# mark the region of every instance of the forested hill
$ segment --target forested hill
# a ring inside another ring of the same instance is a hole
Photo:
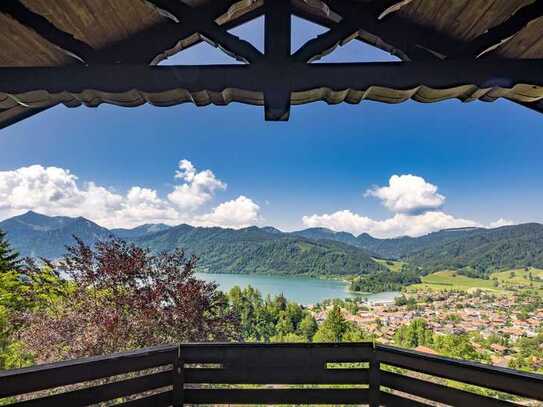
[[[0,229],[6,231],[12,246],[24,256],[45,257],[53,260],[63,255],[66,245],[74,244],[73,235],[77,236],[89,244],[114,236],[130,240],[157,251],[183,248],[201,258],[200,266],[211,272],[242,273],[257,272],[268,273],[327,275],[358,275],[382,271],[382,267],[371,258],[401,259],[407,262],[412,272],[429,272],[447,269],[463,269],[466,274],[484,275],[495,270],[529,266],[543,268],[543,224],[529,224],[509,226],[493,229],[474,228],[448,229],[415,238],[376,239],[366,234],[356,236],[343,232],[336,232],[321,228],[313,228],[291,233],[286,233],[272,227],[254,227],[238,230],[218,228],[201,228],[184,225],[173,227],[165,225],[143,225],[133,229],[106,229],[84,218],[50,217],[31,212],[0,222]]]
[[[506,226],[495,229],[480,229],[476,233],[439,245],[435,245],[415,253],[406,258],[409,263],[420,267],[427,272],[437,271],[447,269],[465,269],[464,273],[480,276],[496,270],[523,267],[530,267],[543,268],[543,225],[533,223],[524,225]]]
[[[427,248],[434,247],[456,240],[477,234],[479,231],[483,231],[486,229],[476,228],[470,228],[448,229],[435,232],[419,237],[404,237],[385,239],[381,239],[375,238],[366,233],[357,236],[344,232],[336,232],[323,228],[312,228],[294,232],[293,234],[314,239],[322,239],[338,241],[350,244],[363,249],[375,256],[387,259],[400,259]]]
[[[0,229],[5,231],[12,247],[25,257],[45,257],[51,259],[56,259],[64,254],[66,245],[74,243],[73,235],[77,236],[81,239],[89,244],[93,244],[99,240],[107,239],[111,235],[110,231],[82,217],[75,218],[65,217],[51,217],[32,212],[27,212],[26,214],[8,219],[0,223]]]
[[[200,257],[199,265],[207,271],[227,273],[269,273],[290,275],[303,274],[319,276],[334,275],[359,275],[386,270],[377,263],[363,250],[356,247],[332,241],[319,241],[277,232],[268,228],[251,227],[239,230],[216,228],[199,228],[182,225],[165,231],[145,236],[134,240],[139,245],[148,247],[155,251],[169,250],[176,247],[186,248],[190,253]]]

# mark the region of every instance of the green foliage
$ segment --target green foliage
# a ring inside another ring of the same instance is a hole
[[[20,315],[38,310],[44,310],[48,309],[68,292],[68,285],[49,267],[45,266],[40,268],[29,262],[18,271],[13,270],[0,273],[0,370],[17,368],[27,366],[33,362],[32,355],[25,351],[22,343],[16,339],[16,335],[22,324],[19,318]]]
[[[357,278],[352,281],[350,289],[356,292],[370,292],[374,293],[386,291],[397,291],[407,285],[420,283],[420,276],[416,271],[408,270],[403,270],[399,272],[387,271],[369,274]]]
[[[434,338],[434,348],[441,354],[454,358],[477,361],[483,361],[487,360],[486,356],[476,351],[470,340],[469,336],[465,334],[457,334],[453,335],[436,335]]]
[[[318,329],[318,325],[314,317],[310,314],[306,314],[300,323],[299,328],[301,335],[309,342],[311,341]]]
[[[529,338],[521,338],[517,340],[516,345],[518,352],[512,360],[510,361],[509,366],[513,368],[518,369],[543,372],[543,329],[535,337]]]
[[[365,340],[365,334],[353,324],[345,320],[341,311],[341,308],[337,305],[333,305],[332,309],[328,312],[325,320],[318,329],[313,338],[313,342],[357,342]]]
[[[317,324],[313,316],[299,305],[289,301],[281,295],[273,298],[269,296],[263,299],[259,291],[250,286],[242,290],[237,286],[231,289],[227,296],[229,306],[240,321],[241,336],[245,341],[258,342],[286,342],[290,341],[301,342],[306,342],[311,340],[317,328]]]
[[[406,325],[401,326],[395,333],[394,338],[395,343],[402,347],[413,348],[420,346],[431,346],[433,343],[433,331],[429,329],[426,321],[422,319],[416,319]]]
[[[3,230],[0,229],[0,274],[13,270],[17,270],[19,268],[20,264],[19,254],[11,248],[10,244],[7,239],[6,234]]]

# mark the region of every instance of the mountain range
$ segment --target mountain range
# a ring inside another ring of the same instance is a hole
[[[245,273],[253,272],[287,274],[328,275],[358,275],[386,271],[385,267],[373,258],[392,259],[401,259],[423,273],[447,269],[465,269],[472,273],[483,274],[496,269],[531,266],[543,268],[543,225],[535,223],[501,227],[495,229],[473,228],[447,229],[419,237],[404,237],[389,239],[377,239],[365,233],[357,236],[344,232],[336,232],[323,228],[312,228],[294,232],[284,232],[272,227],[252,227],[236,230],[216,227],[206,228],[181,225],[172,227],[162,224],[147,224],[131,229],[106,229],[85,218],[51,217],[31,212],[0,222],[0,229],[6,231],[11,244],[22,256],[43,257],[54,259],[61,257],[65,251],[65,246],[72,244],[74,235],[89,244],[114,236],[157,251],[170,250],[179,247],[200,258],[199,266],[208,272]]]

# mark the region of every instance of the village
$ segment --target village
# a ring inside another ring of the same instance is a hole
[[[489,355],[489,362],[496,366],[508,367],[518,350],[518,341],[524,338],[535,338],[543,326],[543,305],[539,297],[530,295],[497,295],[477,289],[470,291],[420,291],[413,293],[404,293],[394,301],[361,304],[356,307],[348,305],[342,308],[345,319],[355,324],[381,343],[395,345],[395,335],[401,327],[419,319],[425,321],[428,328],[436,335],[467,335],[476,351]],[[435,350],[427,346],[417,346],[415,350],[435,354]],[[315,318],[319,322],[325,318],[327,309],[315,313]],[[531,360],[534,367],[543,367],[543,360]]]

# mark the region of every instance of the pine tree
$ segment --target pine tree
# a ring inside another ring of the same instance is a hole
[[[11,248],[9,243],[6,237],[6,233],[0,229],[0,273],[1,273],[13,270],[17,270],[20,266],[20,262],[19,253],[15,251]]]

